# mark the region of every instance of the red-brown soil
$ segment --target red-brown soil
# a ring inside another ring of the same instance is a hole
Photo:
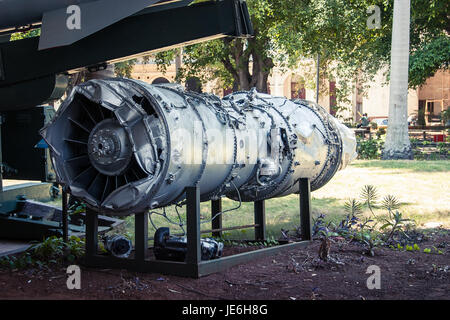
[[[170,299],[225,299],[235,300],[258,299],[279,299],[283,300],[322,299],[450,299],[449,263],[449,251],[450,237],[448,233],[436,235],[430,240],[420,243],[421,251],[411,252],[394,250],[387,248],[377,248],[375,257],[371,257],[363,254],[363,248],[357,244],[333,244],[330,252],[333,262],[322,262],[318,258],[319,241],[314,241],[309,247],[281,253],[246,264],[231,268],[226,271],[198,279],[191,279],[155,274],[145,274],[130,272],[123,270],[106,270],[82,268],[81,290],[67,290],[65,268],[60,268],[51,272],[33,269],[17,271],[0,270],[0,299]],[[365,272],[370,265],[378,265],[381,270],[381,290],[369,290],[366,285],[367,278],[371,275]],[[439,247],[443,254],[423,254],[423,248],[430,248],[434,246]],[[231,248],[232,252],[241,252],[244,248]]]

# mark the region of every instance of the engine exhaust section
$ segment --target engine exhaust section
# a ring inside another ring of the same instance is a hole
[[[199,185],[202,201],[225,197],[246,202],[285,196],[299,191],[297,181],[301,178],[310,178],[312,191],[322,187],[340,170],[356,157],[356,140],[353,132],[315,103],[302,100],[290,100],[259,93],[255,90],[234,93],[222,99],[214,95],[189,92],[175,84],[151,85],[137,80],[122,79],[91,80],[76,87],[58,110],[55,119],[40,132],[50,147],[53,165],[60,183],[69,187],[71,194],[85,201],[89,207],[102,214],[118,216],[127,216],[150,209],[160,208],[179,203],[185,199],[185,187]]]

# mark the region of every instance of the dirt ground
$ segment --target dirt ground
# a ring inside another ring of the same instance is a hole
[[[387,299],[450,299],[449,263],[450,237],[449,232],[441,232],[420,244],[421,251],[412,252],[395,250],[387,248],[377,248],[375,257],[371,257],[363,254],[363,248],[357,244],[347,244],[338,241],[332,244],[330,255],[333,261],[324,262],[317,259],[320,241],[315,241],[306,248],[293,250],[281,253],[246,264],[231,268],[226,271],[199,279],[189,279],[158,274],[143,274],[119,270],[106,270],[81,268],[81,290],[68,290],[66,286],[66,268],[61,268],[48,272],[32,269],[19,271],[0,270],[0,299],[168,299],[199,300],[203,299],[244,300],[254,299],[259,300],[300,300],[351,299],[364,300]],[[373,264],[381,268],[381,289],[368,290],[366,283],[370,274],[366,274],[367,268]],[[426,254],[422,249],[438,247],[442,254]],[[246,250],[240,247],[229,249],[228,254]]]

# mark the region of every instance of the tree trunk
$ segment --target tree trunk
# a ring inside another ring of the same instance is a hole
[[[180,83],[178,79],[180,75],[180,69],[182,66],[182,60],[183,52],[183,48],[179,48],[178,47],[177,52],[175,59],[175,63],[176,75],[177,83]]]
[[[223,40],[225,44],[230,47],[230,56],[222,59],[222,62],[226,70],[228,70],[233,77],[234,80],[233,91],[245,90],[247,91],[255,87],[259,93],[268,93],[268,87],[267,82],[271,71],[275,65],[272,58],[267,57],[256,49],[258,47],[253,38],[248,40],[250,45],[246,48],[245,48],[243,40],[239,39],[232,40],[228,39]],[[249,71],[250,61],[250,57],[252,57],[252,72]]]
[[[382,155],[382,159],[386,160],[391,159],[412,159],[412,152],[409,138],[407,117],[408,107],[407,101],[408,93],[409,46],[410,24],[410,0],[395,0],[394,5],[394,10],[392,40],[391,57],[390,88],[389,119],[386,140]]]

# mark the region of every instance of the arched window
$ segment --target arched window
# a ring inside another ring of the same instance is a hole
[[[163,77],[159,77],[155,79],[154,79],[152,83],[153,84],[159,84],[170,83],[170,81]]]

